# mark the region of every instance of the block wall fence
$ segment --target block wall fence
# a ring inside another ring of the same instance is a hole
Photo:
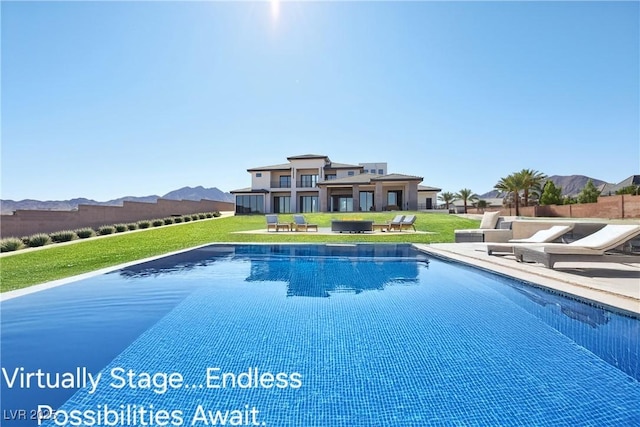
[[[584,218],[623,219],[636,218],[640,218],[640,195],[619,195],[615,196],[600,197],[596,203],[592,203],[565,205],[554,205],[519,207],[520,216],[531,217],[551,217]],[[515,208],[489,208],[482,210],[474,208],[468,208],[467,213],[480,213],[483,211],[500,211],[502,216],[510,216],[515,215]]]
[[[77,210],[71,211],[25,210],[16,210],[13,215],[0,215],[0,237],[21,237],[39,233],[50,233],[65,230],[73,230],[85,227],[97,228],[104,225],[111,225],[119,223],[127,223],[181,215],[219,211],[234,211],[234,203],[207,200],[195,201],[180,201],[164,199],[158,199],[156,203],[134,202],[124,201],[122,206],[79,205]]]

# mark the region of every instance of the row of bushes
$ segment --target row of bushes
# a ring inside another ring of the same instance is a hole
[[[58,243],[87,238],[118,233],[140,229],[144,229],[177,223],[182,223],[221,216],[219,211],[202,213],[170,217],[160,219],[146,220],[141,220],[136,222],[123,224],[106,225],[99,227],[95,230],[89,227],[82,228],[75,230],[68,230],[60,231],[48,234],[44,233],[38,233],[31,236],[19,238],[12,237],[6,238],[0,240],[0,252],[6,252],[15,251],[27,247],[38,247],[53,243]]]

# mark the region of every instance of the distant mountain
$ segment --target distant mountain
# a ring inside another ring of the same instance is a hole
[[[550,180],[558,187],[562,187],[562,195],[577,196],[584,187],[590,178],[594,185],[599,187],[607,182],[582,175],[576,175],[564,176],[554,175],[547,178]],[[498,190],[493,190],[478,196],[479,198],[484,199],[502,197],[502,195]]]
[[[155,195],[137,197],[135,196],[128,196],[103,202],[99,202],[91,199],[81,198],[59,201],[44,201],[28,199],[18,201],[10,200],[0,200],[0,209],[2,214],[11,214],[13,211],[21,209],[28,210],[53,210],[64,211],[75,210],[80,205],[122,206],[124,201],[155,203],[160,196]],[[231,194],[223,192],[215,187],[209,189],[199,186],[194,188],[186,187],[172,191],[161,197],[173,200],[191,200],[198,201],[202,199],[229,202],[233,202],[234,198]]]
[[[561,176],[553,175],[548,178],[558,187],[562,187],[562,195],[575,196],[582,190],[587,183],[590,178],[596,187],[599,187],[607,182],[600,180],[581,175]]]
[[[167,193],[162,197],[166,199],[177,200],[193,200],[198,201],[202,199],[230,202],[234,202],[234,197],[230,194],[222,191],[215,187],[211,188],[206,188],[199,186],[194,188],[190,187],[186,187]]]

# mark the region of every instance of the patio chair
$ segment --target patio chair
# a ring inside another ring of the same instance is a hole
[[[293,216],[294,220],[294,224],[297,232],[298,231],[308,231],[311,229],[315,229],[316,233],[318,231],[318,227],[317,224],[311,224],[307,222],[303,215],[295,215]]]
[[[567,225],[555,225],[547,229],[539,230],[531,236],[527,238],[517,239],[511,239],[506,243],[495,243],[487,245],[487,251],[488,255],[492,255],[496,252],[503,253],[514,253],[514,247],[530,244],[539,244],[552,242],[572,230],[574,226],[572,223]]]
[[[628,263],[640,263],[640,254],[608,253],[608,252],[621,246],[640,235],[640,225],[626,224],[609,224],[598,231],[583,238],[568,244],[552,243],[519,247],[514,247],[515,258],[520,262],[538,262],[549,268],[553,268],[556,262],[584,262],[588,263],[601,262]]]
[[[405,230],[403,229],[413,228],[414,232],[416,229],[414,223],[416,219],[416,215],[409,215],[404,217],[402,221],[400,223],[400,231]]]
[[[279,220],[278,215],[271,214],[273,215],[266,215],[267,229],[267,231],[273,230],[277,232],[278,231],[282,230],[286,231],[290,231],[290,224],[288,223],[283,223],[279,222]]]
[[[511,222],[504,221],[504,218],[501,218],[499,210],[494,212],[484,212],[479,229],[466,229],[454,230],[455,243],[478,242],[501,242],[506,243],[512,238],[513,234],[511,228]]]
[[[402,222],[404,219],[404,215],[396,215],[393,220],[392,220],[388,223],[388,227],[387,229],[388,231],[392,231],[395,229],[399,231],[401,231],[402,227]]]

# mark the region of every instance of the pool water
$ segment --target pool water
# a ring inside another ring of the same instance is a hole
[[[6,378],[2,378],[3,425],[37,425],[35,420],[17,420],[13,411],[47,405],[57,409],[56,418],[42,425],[172,425],[361,426],[488,425],[640,425],[640,321],[523,283],[430,257],[406,245],[214,245],[2,302],[2,366],[10,375],[20,366],[27,372],[66,373],[82,367],[101,379],[83,388],[8,387]]]

